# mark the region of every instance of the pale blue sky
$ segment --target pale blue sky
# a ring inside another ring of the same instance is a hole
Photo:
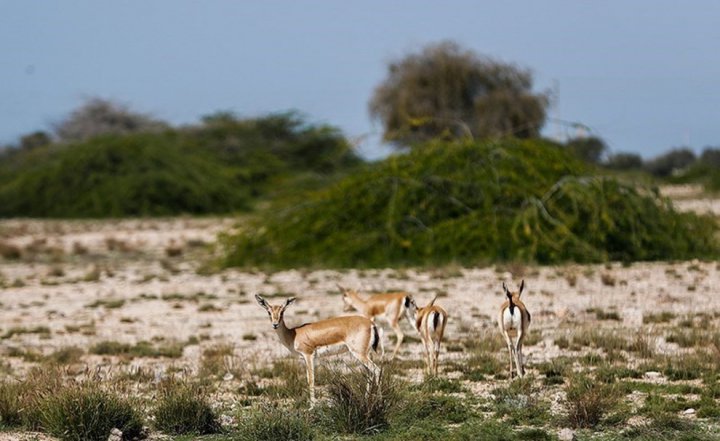
[[[336,1],[44,0],[0,0],[0,143],[15,142],[20,134],[48,128],[91,95],[122,101],[135,110],[150,113],[173,123],[188,123],[216,110],[232,110],[245,117],[294,108],[306,113],[312,121],[336,124],[350,137],[379,133],[380,127],[370,121],[366,106],[374,88],[386,75],[386,62],[429,43],[451,38],[469,49],[533,69],[537,90],[549,89],[556,79],[560,87],[559,115],[562,119],[583,122],[605,138],[615,151],[634,151],[650,157],[673,146],[688,144],[697,150],[707,145],[720,145],[720,4],[716,1],[416,1]],[[383,151],[373,135],[360,146],[363,153],[374,158]],[[556,133],[550,123],[545,133]]]

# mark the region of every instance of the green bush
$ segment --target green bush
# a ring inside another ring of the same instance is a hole
[[[637,190],[610,178],[592,176],[592,170],[563,148],[545,141],[507,139],[472,143],[435,143],[404,155],[393,156],[348,177],[329,188],[303,195],[301,199],[277,204],[260,216],[255,223],[227,240],[226,265],[288,267],[383,267],[389,265],[441,265],[450,263],[475,264],[491,261],[533,261],[544,263],[565,261],[648,260],[716,256],[720,247],[716,239],[717,223],[710,218],[674,211],[669,203],[653,192]]]
[[[96,385],[87,384],[68,386],[47,396],[41,403],[41,426],[48,433],[59,438],[64,441],[106,441],[112,428],[119,428],[123,433],[123,439],[129,440],[139,437],[142,432],[143,422],[140,413],[126,400],[112,393],[98,389]]]
[[[307,125],[298,115],[290,113],[240,121],[234,117],[207,119],[204,125],[150,132],[104,135],[69,144],[53,144],[28,150],[14,150],[0,155],[0,216],[81,217],[151,216],[181,214],[226,213],[250,208],[254,200],[284,183],[308,181],[306,175],[331,173],[356,164],[360,161],[340,133],[332,127]]]
[[[205,434],[216,433],[221,429],[217,420],[217,416],[209,404],[204,391],[197,386],[179,380],[171,379],[161,384],[157,406],[154,411],[155,419],[155,424],[158,429],[170,434]]]

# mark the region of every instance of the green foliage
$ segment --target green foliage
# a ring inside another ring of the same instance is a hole
[[[662,177],[667,177],[685,168],[690,166],[696,161],[696,157],[693,151],[687,148],[677,148],[669,151],[645,163],[646,170],[655,176]]]
[[[96,385],[87,384],[68,386],[48,396],[41,404],[41,424],[44,430],[64,441],[106,441],[112,428],[119,428],[123,433],[123,438],[129,440],[141,436],[143,421],[139,412],[126,400],[112,393],[98,389]]]
[[[573,427],[580,428],[591,428],[595,427],[612,411],[618,403],[620,397],[617,388],[612,385],[601,383],[585,375],[577,374],[570,377],[568,384],[565,389],[566,393],[566,401],[568,413],[568,421]]]
[[[161,384],[158,403],[154,413],[157,428],[169,434],[207,434],[219,432],[220,426],[215,413],[209,404],[203,390],[197,386],[179,380],[171,379]]]
[[[23,385],[19,383],[4,381],[0,383],[0,427],[14,427],[19,426],[23,423],[22,412],[22,401]]]
[[[601,157],[607,148],[605,143],[602,139],[592,136],[591,137],[587,137],[571,139],[567,143],[567,148],[571,150],[575,156],[584,161],[592,164],[596,164],[600,163]]]
[[[210,118],[201,126],[98,136],[68,144],[54,144],[26,150],[15,150],[0,156],[0,216],[69,217],[104,217],[220,213],[249,209],[256,198],[267,193],[271,183],[279,185],[293,182],[295,187],[323,180],[322,174],[332,173],[360,162],[342,135],[332,127],[307,125],[297,114],[289,113],[248,120],[239,120],[231,117],[220,120]]]
[[[621,152],[616,154],[610,154],[604,166],[613,170],[640,170],[643,165],[642,157],[638,154]]]
[[[265,405],[260,408],[241,415],[236,433],[229,437],[228,440],[237,441],[274,441],[278,440],[291,441],[311,441],[315,439],[315,433],[307,415],[298,410],[291,410]]]
[[[516,441],[521,440],[550,441],[556,438],[541,429],[531,429],[519,430],[514,426],[506,423],[491,420],[487,421],[471,420],[459,427],[457,431],[451,439],[459,441],[473,441],[477,440],[490,441]]]
[[[411,54],[389,65],[388,76],[376,89],[370,103],[371,114],[385,125],[384,138],[405,145],[412,145],[435,138],[448,138],[502,136],[514,135],[523,138],[537,136],[545,120],[546,96],[532,93],[532,73],[511,64],[502,63],[463,49],[453,41],[426,46],[420,53]]]
[[[177,358],[182,356],[184,345],[176,342],[170,343],[165,343],[155,346],[146,341],[139,341],[136,345],[132,345],[115,341],[110,341],[106,340],[97,343],[90,348],[89,352],[98,355],[115,355],[131,357],[160,357]]]
[[[227,240],[226,265],[289,267],[384,267],[390,265],[441,265],[450,263],[475,264],[491,261],[534,261],[538,262],[677,259],[716,255],[719,247],[714,235],[718,228],[714,220],[688,213],[679,213],[655,193],[638,190],[609,178],[588,176],[591,171],[565,149],[545,141],[506,139],[498,142],[434,143],[405,155],[393,156],[346,178],[330,188],[305,194],[301,198],[273,206],[240,234]]]
[[[321,410],[324,422],[327,427],[339,433],[371,434],[385,430],[389,425],[388,419],[393,410],[398,403],[398,380],[389,373],[382,370],[378,381],[367,371],[356,371],[329,377],[328,382],[328,403]]]

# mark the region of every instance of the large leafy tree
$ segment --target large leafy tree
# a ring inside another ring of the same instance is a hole
[[[511,64],[499,62],[464,49],[454,42],[443,42],[428,46],[418,53],[413,53],[389,64],[387,77],[375,90],[369,105],[371,116],[381,121],[384,126],[384,138],[400,146],[412,145],[432,138],[481,137],[512,135],[523,138],[538,136],[545,119],[545,112],[548,102],[547,96],[532,92],[533,79],[530,71]]]

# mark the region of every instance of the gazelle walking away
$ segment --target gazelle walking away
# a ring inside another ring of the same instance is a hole
[[[502,334],[505,339],[510,356],[509,373],[510,379],[512,379],[513,369],[513,360],[514,360],[517,372],[520,377],[523,377],[525,373],[522,349],[523,340],[527,333],[531,320],[531,315],[520,298],[525,286],[523,279],[518,291],[514,292],[509,291],[504,281],[502,286],[507,299],[501,307],[499,312],[498,323]]]
[[[407,296],[404,306],[407,317],[419,333],[424,347],[426,370],[428,374],[438,376],[438,362],[440,347],[448,317],[447,313],[442,307],[433,304],[438,296],[435,296],[425,307],[419,308],[412,296]]]
[[[273,305],[269,303],[257,293],[255,297],[259,305],[267,311],[271,322],[282,344],[294,354],[301,355],[305,361],[307,377],[310,395],[310,408],[314,407],[315,403],[314,359],[318,349],[343,344],[332,353],[337,354],[348,351],[366,367],[377,382],[381,370],[369,357],[370,348],[376,352],[381,344],[380,335],[376,326],[370,319],[360,316],[349,316],[337,317],[306,324],[291,328],[287,327],[284,321],[284,313],[287,307],[294,302],[296,298],[288,298],[283,305]]]
[[[373,320],[377,317],[381,317],[386,320],[395,333],[396,337],[396,343],[391,358],[394,359],[404,339],[404,334],[400,326],[399,322],[403,315],[404,304],[409,296],[404,292],[396,292],[373,294],[366,298],[360,297],[356,290],[350,289],[337,285],[342,293],[346,312],[354,310]]]

